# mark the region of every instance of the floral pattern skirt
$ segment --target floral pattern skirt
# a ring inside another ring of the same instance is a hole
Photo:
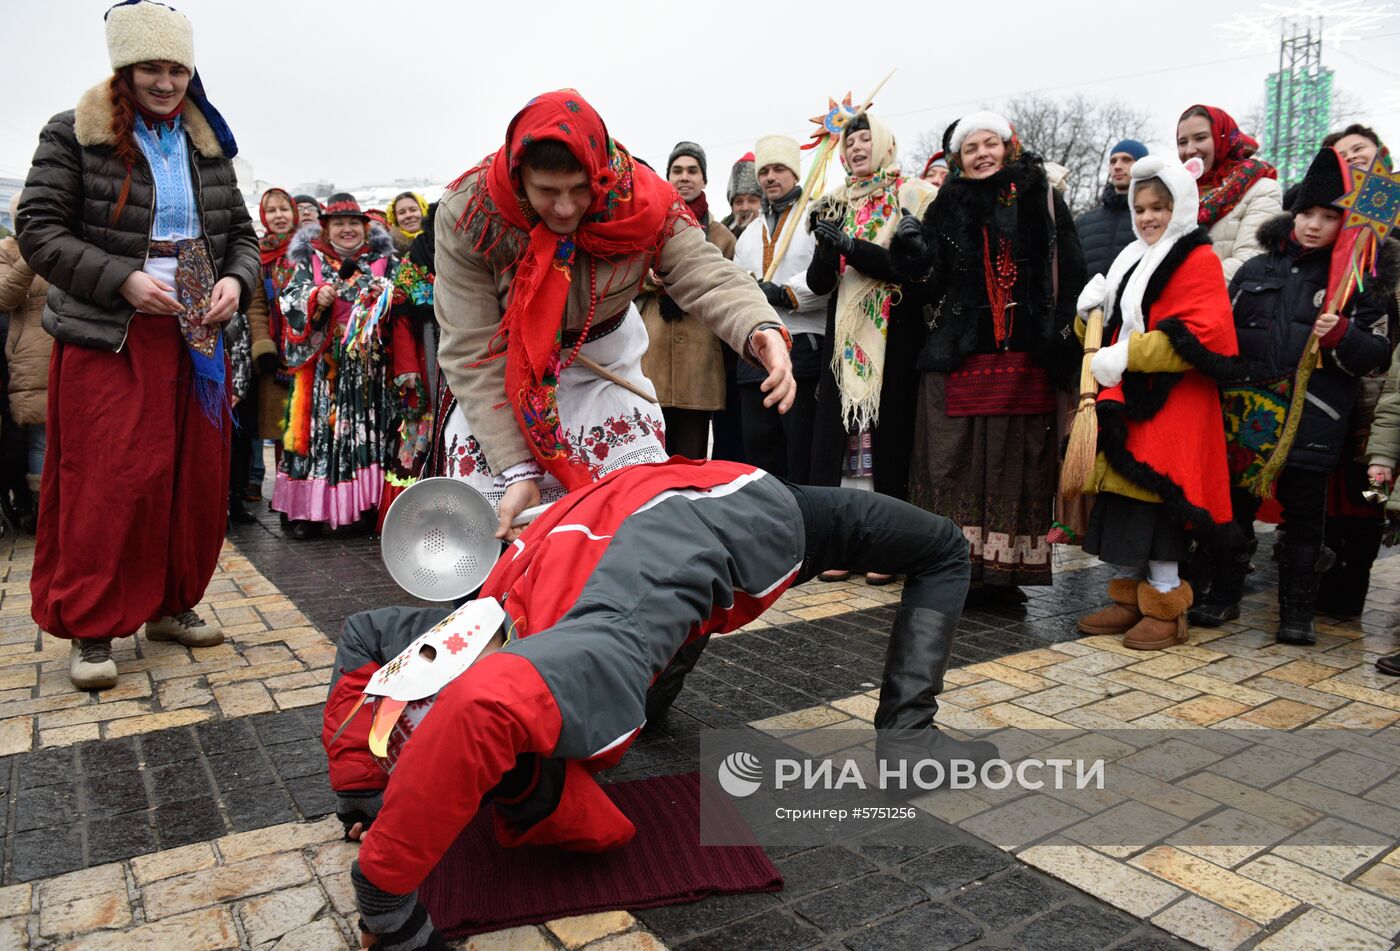
[[[573,458],[588,466],[595,480],[627,465],[666,461],[663,415],[660,407],[597,375],[577,360],[562,373],[557,395],[560,420]],[[470,422],[468,410],[458,401],[442,427],[442,444],[434,455],[443,460],[441,474],[468,482],[496,506],[507,488],[503,478],[492,472]],[[635,306],[631,306],[617,329],[597,339],[590,339],[581,347],[581,354],[646,392],[654,392],[654,387],[641,371],[641,359],[649,343],[645,326]],[[564,488],[552,475],[545,475],[540,483],[542,501],[548,503],[564,496]]]
[[[338,333],[316,361],[310,392],[311,410],[310,443],[306,454],[284,451],[275,484],[272,507],[291,519],[327,523],[333,528],[354,522],[377,509],[383,491],[387,428],[390,415],[385,383],[384,352],[378,344],[353,354],[340,351]]]

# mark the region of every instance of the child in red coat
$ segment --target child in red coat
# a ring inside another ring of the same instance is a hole
[[[1223,272],[1205,231],[1197,225],[1197,178],[1200,170],[1148,155],[1133,165],[1129,198],[1137,240],[1120,253],[1106,277],[1093,280],[1080,297],[1080,312],[1102,304],[1109,314],[1103,338],[1110,343],[1093,355],[1091,369],[1101,388],[1096,406],[1099,425],[1098,460],[1086,492],[1098,494],[1082,548],[1118,569],[1109,585],[1110,606],[1079,619],[1079,629],[1087,634],[1123,636],[1125,647],[1152,651],[1188,641],[1186,613],[1192,602],[1192,590],[1177,574],[1191,532],[1204,536],[1231,519],[1229,480],[1217,382],[1227,375],[1238,346]]]

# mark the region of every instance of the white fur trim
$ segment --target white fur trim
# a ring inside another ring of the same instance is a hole
[[[754,151],[755,159],[754,166],[755,174],[768,165],[782,165],[792,170],[797,177],[801,179],[801,158],[800,147],[796,140],[784,135],[771,135],[758,139]]]
[[[1142,310],[1142,302],[1148,281],[1178,240],[1196,230],[1199,199],[1196,178],[1188,167],[1159,155],[1149,155],[1135,162],[1130,171],[1129,208],[1133,207],[1139,183],[1154,176],[1165,184],[1173,199],[1172,215],[1164,232],[1155,245],[1147,246],[1138,230],[1136,215],[1132,215],[1132,227],[1137,239],[1121,251],[1108,270],[1105,313],[1111,313],[1115,301],[1119,301],[1122,320],[1119,341],[1126,341],[1131,332],[1145,331],[1145,316]]]
[[[157,2],[141,2],[134,4],[113,7],[107,14],[105,27],[108,50],[113,71],[140,62],[165,60],[178,63],[194,71],[194,47],[192,25],[183,14]]]
[[[1004,116],[988,111],[980,111],[966,115],[957,122],[949,144],[953,153],[958,153],[967,136],[974,132],[985,131],[994,132],[1004,140],[1009,141],[1013,135],[1011,123]]]

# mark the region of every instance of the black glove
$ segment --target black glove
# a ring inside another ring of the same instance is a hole
[[[277,354],[273,353],[263,353],[256,359],[255,364],[257,373],[264,375],[270,375],[276,373],[279,367],[280,361]]]
[[[924,257],[927,253],[927,245],[924,237],[922,221],[906,209],[902,209],[903,215],[896,229],[894,241],[899,247],[900,251],[910,259],[918,259]]]
[[[337,817],[343,826],[345,840],[350,841],[349,832],[356,823],[362,824],[362,832],[369,829],[382,807],[382,791],[376,790],[337,791]]]
[[[842,255],[849,256],[854,247],[854,238],[833,222],[826,220],[820,220],[812,227],[812,234],[818,243],[831,246]]]
[[[766,281],[760,281],[759,286],[771,306],[788,310],[794,310],[792,297],[785,286]]]

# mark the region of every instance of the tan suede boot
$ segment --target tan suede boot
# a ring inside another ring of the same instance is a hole
[[[1138,605],[1144,617],[1124,635],[1123,646],[1138,650],[1161,650],[1174,645],[1188,643],[1189,635],[1186,613],[1193,601],[1193,593],[1189,584],[1183,581],[1170,592],[1161,593],[1145,581],[1138,584]]]
[[[207,623],[195,610],[188,610],[175,615],[163,617],[155,621],[148,622],[145,627],[146,638],[150,641],[176,641],[187,647],[204,647],[215,646],[223,642],[224,638],[220,625]]]
[[[1113,603],[1078,620],[1078,630],[1087,635],[1122,636],[1143,618],[1138,606],[1138,581],[1129,578],[1109,580],[1108,595]]]

